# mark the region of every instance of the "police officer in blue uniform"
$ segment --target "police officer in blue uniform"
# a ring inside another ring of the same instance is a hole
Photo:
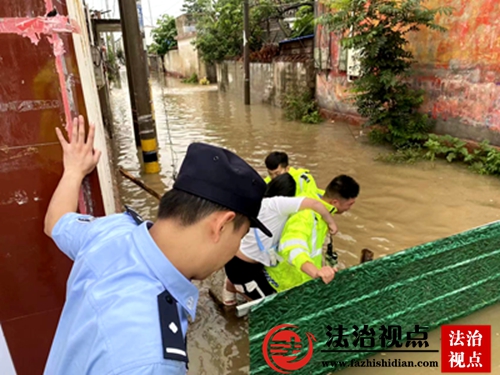
[[[97,164],[100,154],[93,149],[94,128],[91,124],[85,141],[84,119],[80,117],[74,121],[74,129],[71,140],[67,141],[59,129],[55,129],[63,148],[64,173],[50,203],[45,220],[45,231],[74,263],[67,284],[67,296],[45,369],[45,375],[139,375],[186,374],[188,359],[185,340],[189,316],[194,320],[199,290],[190,281],[201,280],[221,268],[236,254],[242,238],[251,227],[257,227],[270,236],[270,232],[257,219],[266,185],[258,173],[239,157],[228,150],[201,143],[190,144],[173,188],[161,198],[156,222],[145,221],[130,208],[124,213],[98,218],[76,213],[80,186],[83,179]]]

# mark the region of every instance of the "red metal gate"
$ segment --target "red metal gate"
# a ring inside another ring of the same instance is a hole
[[[67,124],[74,115],[87,115],[71,32],[77,32],[87,25],[78,25],[69,21],[66,0],[1,0],[0,5],[0,322],[17,375],[33,375],[42,373],[65,297],[65,286],[71,263],[43,233],[43,222],[48,203],[62,173],[62,154],[53,128]],[[80,210],[97,215],[104,215],[104,210],[97,172],[85,179],[80,201]],[[54,9],[58,10],[56,16],[46,15]]]

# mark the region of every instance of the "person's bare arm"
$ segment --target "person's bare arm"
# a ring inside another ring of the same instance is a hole
[[[94,124],[90,124],[87,140],[85,140],[85,129],[83,116],[73,119],[73,129],[71,139],[67,142],[60,129],[56,128],[57,135],[63,150],[63,160],[64,170],[63,175],[52,197],[45,218],[44,231],[50,238],[54,227],[61,217],[70,212],[77,212],[79,192],[83,178],[93,170],[97,164],[100,158],[101,152],[93,149],[95,130]]]
[[[311,209],[321,215],[323,219],[327,224],[329,228],[329,232],[333,235],[337,233],[338,229],[332,215],[324,205],[319,201],[315,199],[309,198],[304,198],[298,210]]]
[[[309,262],[305,262],[301,267],[301,271],[308,275],[312,278],[322,278],[323,282],[326,284],[330,283],[334,277],[336,272],[336,268],[328,267],[330,266],[325,266],[320,269],[317,268],[313,263]]]

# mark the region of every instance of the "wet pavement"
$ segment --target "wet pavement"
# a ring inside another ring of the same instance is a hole
[[[137,176],[160,193],[173,185],[173,170],[179,168],[188,145],[194,141],[209,142],[235,151],[265,177],[264,159],[269,152],[279,150],[287,152],[292,166],[309,168],[321,189],[338,174],[349,174],[360,183],[361,193],[352,210],[336,218],[340,230],[334,240],[341,268],[358,264],[362,248],[370,248],[379,257],[410,247],[447,236],[500,219],[500,179],[476,175],[460,165],[451,165],[444,162],[423,162],[412,165],[387,164],[374,159],[386,149],[369,144],[358,128],[344,123],[327,121],[319,125],[309,125],[285,121],[279,109],[261,104],[244,107],[241,93],[219,92],[216,86],[185,85],[174,79],[161,80],[151,79],[158,135],[161,173],[157,175],[142,175],[134,142],[126,75],[122,72],[122,89],[113,88],[111,94],[114,116],[114,149],[116,164]],[[190,374],[247,374],[249,369],[247,319],[237,319],[232,313],[222,313],[208,295],[208,287],[220,289],[223,276],[219,273],[210,279],[197,284],[201,289],[196,321],[191,326],[188,335]],[[155,220],[157,200],[128,180],[120,178],[119,185],[123,202],[135,208],[146,218]],[[495,305],[457,322],[461,324],[492,324],[492,353],[500,353],[500,305]],[[441,369],[417,368],[412,369],[390,368],[367,369],[352,368],[340,372],[347,375],[370,374],[378,375],[439,373]],[[419,358],[409,358],[413,353],[376,355],[372,359],[440,360],[439,353],[418,354]],[[493,354],[492,373],[500,373],[500,359]],[[430,334],[429,345],[439,346],[439,331]]]

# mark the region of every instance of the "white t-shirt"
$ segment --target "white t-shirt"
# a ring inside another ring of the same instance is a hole
[[[255,228],[251,228],[248,234],[241,240],[240,250],[245,256],[265,265],[270,267],[270,257],[267,251],[278,244],[284,227],[289,216],[297,212],[305,197],[289,197],[277,196],[279,197],[265,198],[262,201],[261,207],[258,218],[272,233],[272,237],[268,237],[259,230]],[[256,233],[258,237],[265,251],[261,251],[256,237]]]

